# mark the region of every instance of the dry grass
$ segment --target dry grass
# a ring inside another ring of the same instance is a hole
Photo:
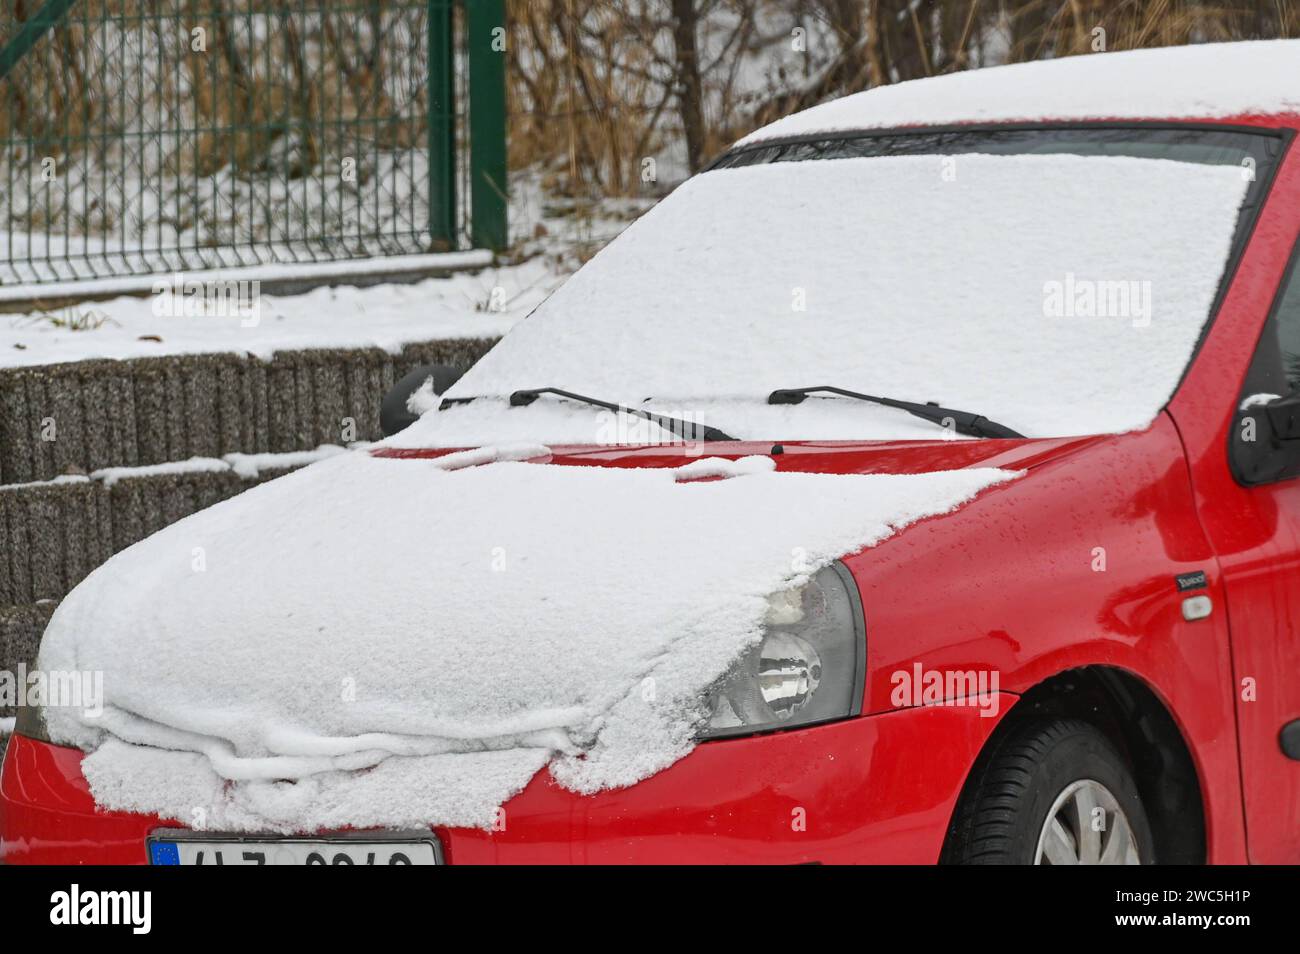
[[[891,0],[695,0],[704,25],[712,29],[718,54],[703,61],[710,154],[757,126],[830,97],[882,84],[991,64],[1091,53],[1100,41],[1110,51],[1191,43],[1300,36],[1300,4],[1293,0]],[[512,0],[511,166],[548,170],[552,186],[567,195],[633,195],[646,190],[637,173],[646,156],[658,154],[682,138],[678,64],[674,61],[669,0]],[[790,38],[790,24],[801,24],[818,44],[800,74],[781,64],[765,87],[743,89],[746,59],[779,58]]]

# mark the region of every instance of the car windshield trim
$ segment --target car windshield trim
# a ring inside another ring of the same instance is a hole
[[[1289,139],[1294,130],[1280,123],[1274,126],[1194,121],[1132,121],[1080,120],[1007,123],[976,123],[927,126],[870,128],[833,131],[778,137],[733,146],[715,157],[701,169],[700,175],[717,169],[756,164],[753,160],[738,161],[743,157],[776,148],[872,139],[914,139],[928,135],[959,136],[987,136],[1062,132],[1067,133],[1094,133],[1100,131],[1135,132],[1145,134],[1156,133],[1235,134],[1284,141]],[[812,157],[792,157],[779,161],[809,161]],[[971,150],[953,149],[953,155]]]

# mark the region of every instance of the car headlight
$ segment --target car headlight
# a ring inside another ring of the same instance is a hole
[[[855,716],[861,712],[865,670],[865,626],[858,590],[846,567],[835,562],[817,572],[804,586],[775,594],[769,601],[764,638],[741,658],[709,691],[707,706],[709,716],[699,738],[710,739],[813,724]]]

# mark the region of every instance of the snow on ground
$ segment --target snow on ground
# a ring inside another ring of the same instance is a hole
[[[267,358],[284,349],[375,346],[395,353],[408,343],[441,338],[501,336],[538,304],[562,279],[547,261],[537,258],[519,264],[405,284],[323,287],[295,296],[258,295],[249,306],[228,306],[223,314],[187,314],[187,296],[172,293],[144,298],[125,297],[31,315],[0,315],[0,366],[28,366],[97,358],[127,358],[196,353],[241,353]]]
[[[396,460],[346,453],[263,485],[168,527],[99,567],[60,605],[47,630],[38,659],[42,669],[104,671],[105,711],[99,719],[70,708],[46,711],[53,737],[92,749],[83,767],[97,802],[105,808],[152,812],[190,822],[199,808],[214,829],[288,831],[345,826],[490,825],[496,808],[548,761],[561,784],[585,792],[635,783],[690,752],[706,689],[760,635],[770,596],[798,584],[834,558],[880,541],[924,516],[944,513],[1013,474],[988,468],[910,476],[777,473],[753,460],[726,468],[734,477],[696,480],[702,470],[579,468],[520,462],[546,449],[516,445],[437,460]],[[190,567],[194,546],[207,555],[204,573]]]
[[[543,185],[543,176],[534,169],[512,173],[509,221],[511,249],[517,257],[544,256],[560,274],[570,274],[593,256],[657,202],[654,197],[599,197],[588,201],[551,195]]]
[[[0,367],[30,366],[97,358],[122,359],[174,354],[236,353],[268,358],[281,349],[375,346],[394,352],[409,343],[439,338],[500,337],[530,312],[586,260],[653,204],[653,200],[607,199],[588,204],[565,203],[547,196],[536,173],[519,173],[512,179],[511,253],[493,267],[491,254],[482,250],[426,256],[397,256],[306,265],[285,264],[83,282],[64,282],[0,289],[0,302],[21,297],[68,297],[121,291],[123,297],[27,314],[0,314]],[[265,295],[252,285],[230,287],[227,283],[316,278],[340,282],[378,272],[411,270],[421,267],[474,269],[447,277],[361,287],[338,285],[296,295]],[[189,304],[200,297],[186,290],[191,281],[203,285],[203,309]],[[132,297],[144,289],[148,297]]]
[[[487,250],[411,255],[396,255],[318,262],[293,260],[294,254],[306,254],[300,249],[276,249],[271,247],[263,253],[283,256],[278,264],[215,266],[209,269],[184,272],[185,278],[197,280],[251,281],[290,280],[328,284],[332,281],[397,272],[417,273],[482,268],[493,263],[493,254]],[[43,299],[90,299],[121,295],[151,293],[160,279],[167,282],[172,276],[168,274],[141,273],[43,282],[32,284],[0,284],[0,303],[24,302]],[[8,233],[11,239],[19,238],[15,233]],[[8,234],[0,231],[0,239]]]
[[[395,442],[457,446],[469,440],[591,441],[599,412],[546,395],[527,407],[509,407],[503,399],[516,389],[548,386],[698,420],[741,438],[933,438],[936,428],[901,412],[815,396],[793,409],[765,404],[771,390],[829,385],[978,413],[1029,436],[1065,436],[1141,429],[1161,411],[1187,365],[1218,288],[1246,183],[1239,168],[1124,157],[962,155],[949,167],[941,156],[908,156],[775,164],[716,170],[691,179],[612,242],[446,392],[448,398],[495,398],[428,412]]]
[[[1300,92],[1295,81],[1300,72],[1300,40],[1267,40],[1100,53],[981,69],[889,85],[833,100],[779,120],[739,140],[743,144],[774,138],[860,129],[951,124],[960,122],[1065,119],[1219,117],[1245,114],[1300,113]]]

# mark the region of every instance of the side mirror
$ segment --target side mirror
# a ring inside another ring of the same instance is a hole
[[[384,397],[380,409],[380,425],[384,437],[395,435],[411,424],[421,415],[408,407],[410,398],[431,378],[433,394],[442,395],[464,374],[462,370],[445,365],[434,364],[419,367],[402,377]]]
[[[1273,436],[1278,440],[1287,441],[1300,439],[1300,391],[1273,401],[1264,406]]]

